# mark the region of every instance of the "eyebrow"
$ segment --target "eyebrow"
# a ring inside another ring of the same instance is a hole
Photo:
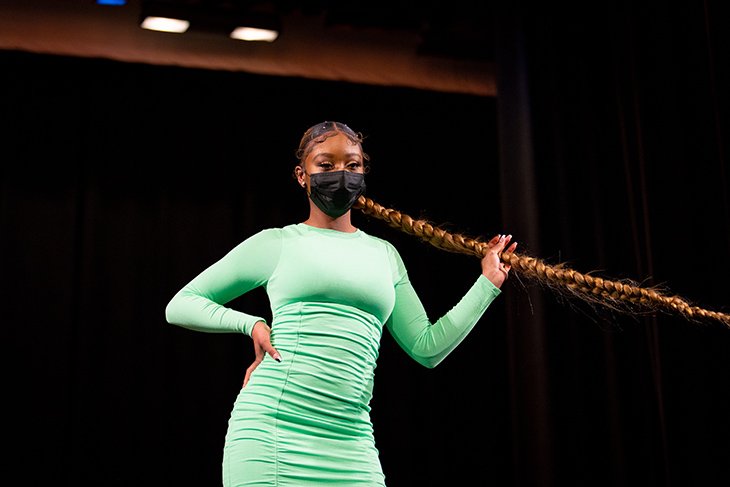
[[[322,152],[324,153],[320,153],[316,154],[315,158],[324,157],[334,158],[335,156],[334,154],[330,153]],[[359,153],[346,153],[345,156],[348,157],[353,157],[362,158],[362,155]]]

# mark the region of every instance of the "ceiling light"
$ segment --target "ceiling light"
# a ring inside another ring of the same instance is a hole
[[[192,2],[188,0],[184,2],[172,2],[168,0],[143,0],[139,18],[143,20],[140,27],[153,30],[178,33],[187,32],[205,35],[223,35],[235,39],[250,41],[259,41],[272,42],[278,38],[281,28],[279,15],[271,12],[254,11],[250,8],[228,4],[215,6],[216,2]]]
[[[186,32],[189,27],[190,22],[186,20],[164,17],[146,16],[140,26],[145,29],[165,32],[180,33]]]
[[[279,33],[276,30],[250,27],[236,27],[230,34],[230,38],[247,41],[259,41],[272,42],[277,39]]]

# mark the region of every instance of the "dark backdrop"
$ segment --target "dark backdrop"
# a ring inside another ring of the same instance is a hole
[[[261,229],[304,220],[308,203],[291,177],[296,146],[303,129],[325,119],[340,120],[365,133],[372,162],[367,194],[382,204],[475,237],[511,232],[522,251],[587,272],[663,285],[704,307],[729,312],[727,276],[730,266],[727,143],[728,40],[710,4],[687,1],[673,8],[652,2],[601,4],[576,23],[559,8],[541,11],[498,8],[495,33],[500,95],[495,98],[11,52],[0,52],[0,132],[2,136],[1,255],[6,384],[6,445],[18,485],[121,486],[217,486],[227,417],[253,353],[247,337],[199,333],[165,324],[163,308],[177,289],[247,236]],[[730,330],[717,323],[695,324],[674,316],[626,316],[572,302],[515,275],[469,337],[437,369],[427,370],[410,361],[386,333],[383,339],[372,406],[376,440],[390,487],[450,485],[547,486],[720,486],[729,477]],[[432,320],[451,308],[479,273],[478,259],[439,251],[356,212],[354,222],[367,231],[395,242]],[[255,291],[231,303],[254,314],[270,314],[265,294]]]

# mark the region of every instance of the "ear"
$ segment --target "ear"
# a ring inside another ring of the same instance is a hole
[[[295,165],[295,174],[297,178],[298,184],[303,187],[307,187],[306,186],[304,179],[304,172],[301,166],[297,165],[296,167]]]

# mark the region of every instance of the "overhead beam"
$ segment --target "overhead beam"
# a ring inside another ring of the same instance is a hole
[[[0,7],[0,49],[73,56],[111,59],[120,61],[246,72],[251,73],[402,87],[485,96],[497,96],[493,63],[419,55],[417,49],[420,40],[416,32],[392,30],[326,26],[324,16],[305,15],[297,10],[282,17],[282,31],[278,41],[271,43],[249,43],[207,33],[173,34],[147,31],[139,27],[140,1],[130,1],[125,7],[101,7],[90,1],[60,2],[49,0],[5,0]]]

